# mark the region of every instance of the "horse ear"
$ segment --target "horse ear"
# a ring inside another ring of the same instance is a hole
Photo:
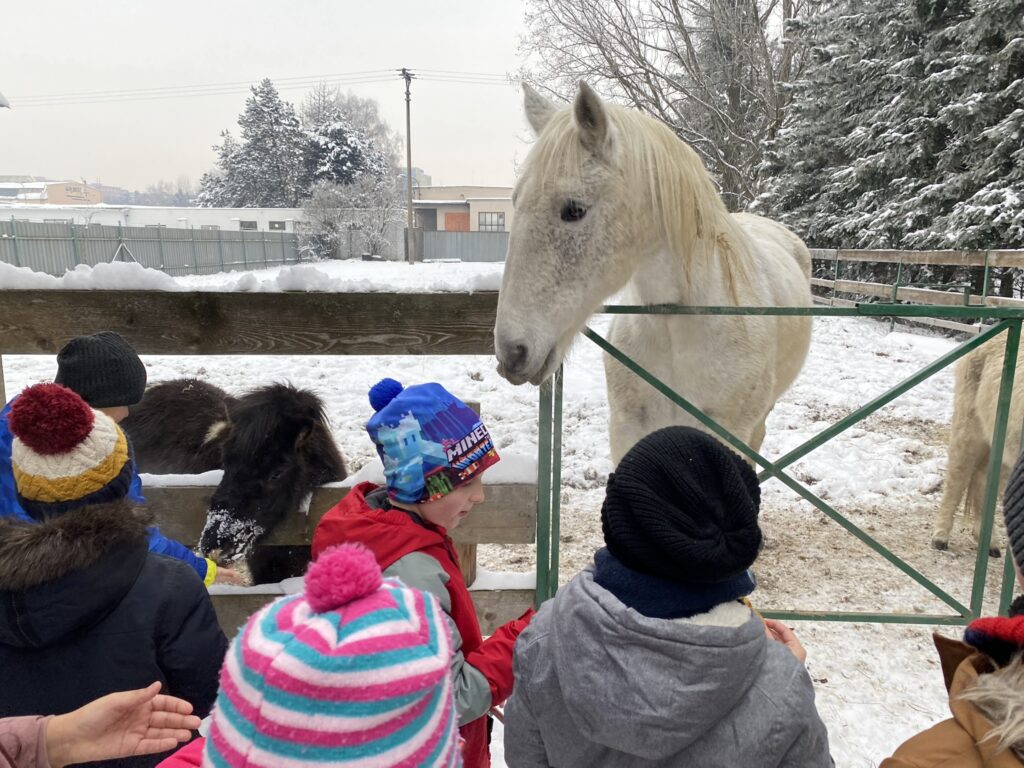
[[[524,96],[524,107],[527,119],[536,135],[540,134],[557,109],[554,104],[548,100],[527,83],[523,82]]]
[[[574,104],[574,118],[580,134],[580,139],[585,148],[596,154],[601,154],[605,147],[608,136],[608,121],[607,112],[601,99],[595,91],[585,82],[581,80]]]

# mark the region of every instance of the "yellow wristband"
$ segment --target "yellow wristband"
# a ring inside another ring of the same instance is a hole
[[[213,584],[216,577],[217,569],[217,564],[212,560],[206,557],[207,571],[204,581],[204,585],[208,587]]]

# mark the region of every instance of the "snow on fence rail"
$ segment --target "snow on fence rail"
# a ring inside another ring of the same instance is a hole
[[[976,250],[934,250],[924,251],[853,249],[811,249],[811,257],[819,266],[832,264],[832,278],[811,277],[812,287],[827,289],[831,295],[815,294],[815,302],[836,306],[851,306],[859,302],[836,296],[842,294],[873,297],[893,302],[953,306],[1002,306],[1024,308],[1024,300],[987,294],[988,273],[991,268],[1024,268],[1024,250],[1006,249]],[[901,281],[902,268],[914,266],[947,266],[985,270],[982,280],[983,293],[973,293],[965,286],[953,286],[958,290],[940,290],[934,287],[918,286]],[[845,279],[841,277],[843,265],[852,262],[898,265],[895,283]],[[908,322],[951,330],[974,335],[985,327],[980,324],[967,324],[939,318],[906,318]]]
[[[492,355],[497,292],[466,294],[294,293],[182,292],[109,290],[0,290],[0,401],[4,401],[2,355],[7,354],[54,354],[72,337],[108,329],[123,334],[141,354],[184,355],[270,354],[275,355]],[[536,470],[528,482],[530,462],[503,461],[506,476],[493,473],[487,501],[454,533],[468,584],[474,582],[477,547],[479,543],[529,543],[535,541],[537,514]],[[197,542],[217,477],[196,476],[193,482],[180,477],[146,483],[146,496],[164,531],[190,545]],[[484,631],[521,614],[534,600],[534,589],[474,589],[473,596]],[[317,520],[347,491],[346,483],[321,487],[313,498],[308,516],[296,514],[274,532],[271,543],[306,545]],[[250,612],[277,595],[272,589],[225,590],[211,590],[223,627],[233,632]]]

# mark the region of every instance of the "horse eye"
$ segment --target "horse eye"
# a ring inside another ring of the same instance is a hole
[[[587,214],[587,209],[585,205],[578,201],[574,200],[569,200],[562,206],[560,214],[561,220],[567,222],[573,222],[581,220]]]

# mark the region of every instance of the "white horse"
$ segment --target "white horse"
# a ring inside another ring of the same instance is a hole
[[[571,107],[558,108],[527,86],[525,92],[526,115],[538,138],[526,161],[513,196],[515,215],[497,311],[495,341],[499,372],[513,384],[542,382],[554,372],[587,319],[606,299],[625,287],[626,303],[749,306],[810,306],[810,255],[802,241],[785,227],[757,215],[728,213],[696,153],[663,124],[640,113],[605,102],[583,82]],[[810,343],[811,317],[616,315],[609,340],[752,447],[760,448],[769,411],[801,370]],[[606,355],[612,458],[616,463],[635,442],[657,428],[675,424],[700,426],[694,419]]]
[[[943,497],[936,518],[932,541],[933,548],[947,550],[955,515],[962,503],[966,520],[972,522],[972,532],[976,545],[980,537],[981,514],[987,483],[987,474],[997,410],[1005,350],[1002,338],[988,342],[964,356],[956,365],[954,383],[954,405]],[[1024,423],[1024,356],[1017,359],[996,501],[1001,499],[1010,473],[1020,453],[1022,423]],[[989,554],[998,556],[1000,551],[996,543],[1001,526],[997,517]]]

